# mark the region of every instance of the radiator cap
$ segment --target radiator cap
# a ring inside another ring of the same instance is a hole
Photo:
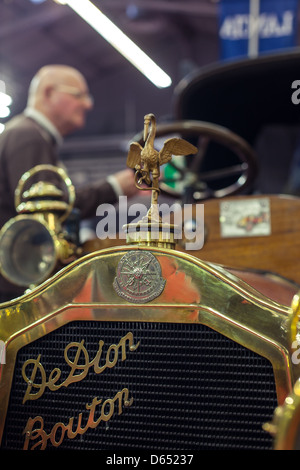
[[[152,189],[151,206],[146,216],[141,221],[136,224],[128,224],[122,227],[127,235],[127,243],[132,244],[137,244],[141,246],[152,246],[168,248],[175,248],[179,232],[179,227],[171,224],[163,223],[159,214],[158,205],[158,197],[160,190],[159,186],[160,166],[171,161],[173,155],[180,155],[184,156],[197,153],[197,148],[185,140],[180,138],[171,138],[166,140],[161,150],[157,151],[154,147],[154,143],[156,132],[156,120],[154,114],[151,113],[144,116],[144,148],[137,142],[131,142],[127,158],[127,166],[135,170],[135,185],[140,191]]]

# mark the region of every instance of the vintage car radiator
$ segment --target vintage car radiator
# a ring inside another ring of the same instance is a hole
[[[160,248],[122,247],[88,255],[62,270],[41,286],[17,301],[1,306],[1,336],[5,341],[6,364],[2,364],[0,385],[1,445],[3,449],[30,449],[129,450],[272,449],[272,436],[263,429],[263,425],[271,420],[274,410],[290,392],[298,374],[297,366],[292,363],[289,332],[291,309],[271,301],[238,279],[219,268],[182,253]]]

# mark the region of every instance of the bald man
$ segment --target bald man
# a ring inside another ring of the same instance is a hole
[[[62,142],[63,137],[85,126],[86,114],[92,109],[93,105],[86,81],[80,72],[72,67],[60,65],[51,65],[41,68],[32,80],[29,90],[27,107],[22,114],[18,115],[8,122],[4,131],[0,136],[0,228],[8,220],[16,215],[14,204],[14,192],[20,178],[26,171],[39,164],[59,165],[59,146]],[[88,187],[77,189],[77,197],[75,205],[80,209],[82,218],[95,216],[98,205],[104,202],[109,203],[116,203],[119,193],[130,196],[136,193],[132,170],[127,169],[117,173],[107,181],[100,181]]]
[[[0,136],[0,228],[11,218],[17,215],[14,206],[14,193],[20,178],[24,173],[39,164],[59,165],[59,148],[64,136],[82,128],[85,124],[87,112],[92,109],[93,103],[86,80],[80,72],[72,67],[61,65],[50,65],[41,68],[32,80],[29,90],[27,106],[23,113],[11,119],[7,124],[5,130]],[[96,208],[103,203],[116,203],[120,194],[131,196],[136,193],[133,171],[126,169],[113,175],[106,180],[100,181],[76,190],[76,197],[75,206],[79,209],[82,218],[92,217],[96,215]],[[2,288],[0,279],[0,301]]]

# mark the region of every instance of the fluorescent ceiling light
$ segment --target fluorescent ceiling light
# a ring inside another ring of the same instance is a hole
[[[9,116],[10,114],[10,109],[6,106],[4,106],[0,104],[0,118],[5,118]]]
[[[7,94],[3,92],[0,92],[0,107],[3,106],[5,106],[6,107],[11,105],[12,103],[12,98]]]
[[[12,100],[11,96],[6,93],[6,85],[4,81],[2,80],[0,80],[0,106],[4,106],[7,107],[11,105],[12,104]]]
[[[9,107],[12,103],[12,99],[11,96],[5,93],[6,88],[5,86],[5,82],[2,80],[0,80],[0,119],[8,117],[10,115],[10,111]],[[0,126],[0,133],[3,132],[4,128],[2,124]]]
[[[67,4],[116,49],[155,85],[159,88],[169,87],[172,82],[171,78],[130,39],[110,20],[89,0],[54,0],[58,3]]]

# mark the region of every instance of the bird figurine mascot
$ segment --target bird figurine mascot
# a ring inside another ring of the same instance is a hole
[[[148,212],[148,219],[159,219],[157,202],[159,191],[160,166],[168,162],[172,159],[172,155],[180,155],[185,156],[197,153],[197,148],[185,140],[180,138],[171,138],[166,140],[161,150],[157,151],[154,147],[154,143],[156,132],[156,120],[154,114],[151,113],[144,116],[144,140],[145,144],[143,148],[138,142],[131,142],[127,158],[127,166],[136,170],[135,177],[135,183],[137,188],[143,190],[149,190],[149,188],[144,188],[141,186],[143,182],[149,186],[152,191],[151,207]]]

